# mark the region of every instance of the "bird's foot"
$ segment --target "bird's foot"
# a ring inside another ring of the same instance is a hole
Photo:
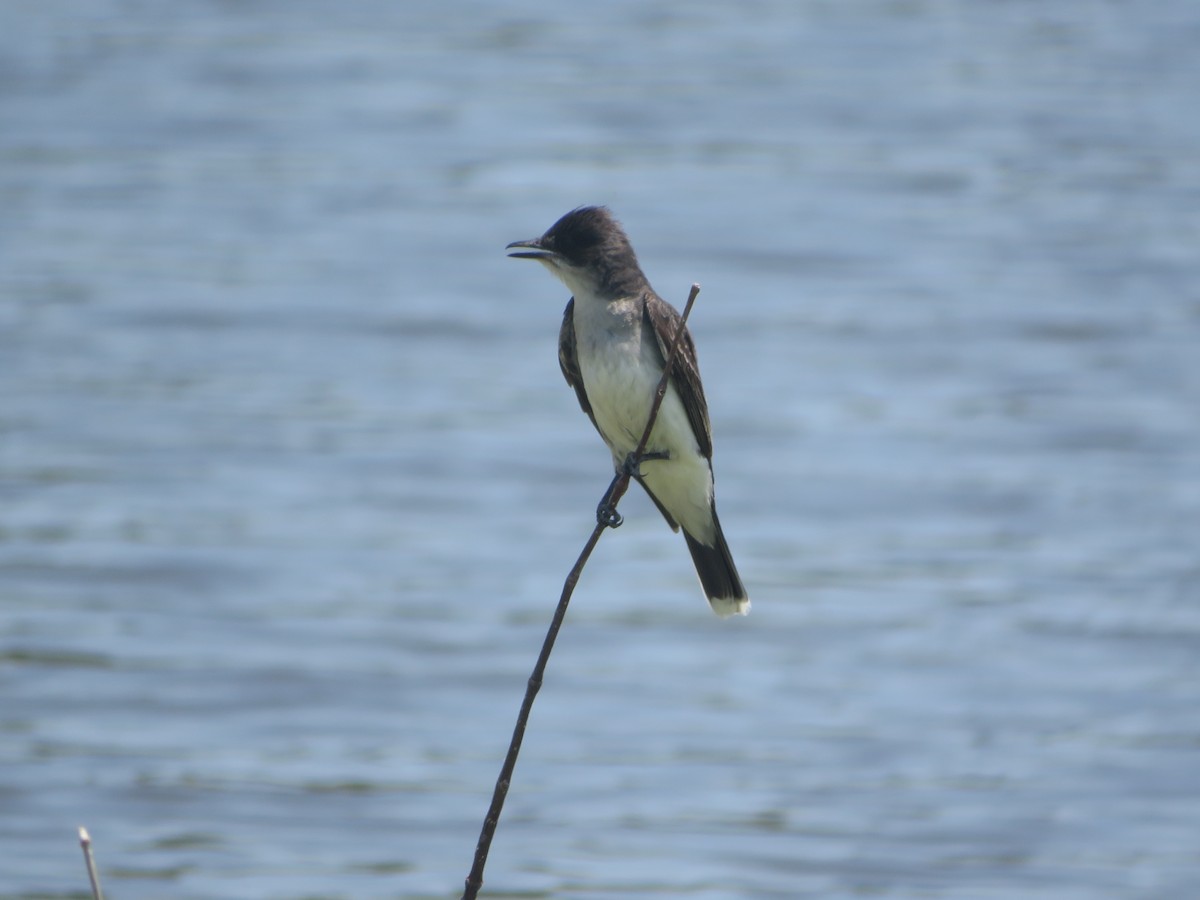
[[[655,451],[642,454],[640,457],[631,451],[626,457],[596,510],[596,518],[599,525],[615,529],[623,525],[623,516],[616,510],[613,495],[618,483],[623,478],[641,478],[640,466],[643,461],[652,460],[665,460],[670,458],[669,451]]]
[[[659,460],[667,460],[671,457],[669,451],[655,451],[643,453],[640,457],[633,452],[628,453],[623,463],[622,471],[629,476],[633,478],[637,478],[641,477],[641,464],[646,461]]]
[[[597,508],[596,513],[597,523],[613,529],[620,527],[623,523],[623,517],[614,507],[609,504],[607,497]]]

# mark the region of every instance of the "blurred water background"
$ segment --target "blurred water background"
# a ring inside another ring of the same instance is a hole
[[[720,622],[706,608],[683,545],[637,493],[585,572],[536,708],[488,870],[485,893],[513,897],[1182,898],[1200,896],[1200,14],[1193,0],[950,3],[941,0],[547,3],[542,2],[14,2],[0,9],[0,897],[70,898],[87,890],[74,828],[89,826],[110,898],[456,898],[546,622],[609,477],[607,454],[558,373],[554,346],[565,292],[537,266],[506,259],[504,244],[537,234],[576,204],[608,203],[623,220],[659,293],[681,305],[693,280],[703,287],[692,319],[712,411],[721,515],[755,605],[749,619]]]

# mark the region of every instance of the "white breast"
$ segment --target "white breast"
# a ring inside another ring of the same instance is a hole
[[[614,466],[619,466],[641,438],[661,373],[660,353],[655,338],[643,325],[640,303],[635,300],[581,303],[576,296],[574,320],[579,367],[596,424],[612,453]],[[647,451],[669,453],[668,460],[644,462],[642,469],[645,482],[657,498],[689,532],[706,539],[711,526],[712,483],[709,462],[700,453],[687,413],[674,388],[669,386],[658,414]]]

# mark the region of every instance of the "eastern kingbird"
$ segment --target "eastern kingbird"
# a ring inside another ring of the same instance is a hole
[[[634,250],[620,225],[605,207],[581,207],[566,214],[539,238],[508,244],[509,256],[539,260],[574,294],[566,305],[559,340],[559,361],[564,376],[612,454],[614,466],[619,472],[640,441],[681,315],[654,291],[640,268]],[[682,529],[705,594],[717,615],[747,614],[750,604],[716,515],[713,484],[711,429],[692,336],[685,328],[673,363],[670,380],[639,470],[634,474],[674,531]]]

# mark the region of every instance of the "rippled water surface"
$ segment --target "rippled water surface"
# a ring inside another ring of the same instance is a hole
[[[624,221],[659,292],[681,304],[692,280],[703,286],[693,317],[714,425],[721,516],[755,604],[747,620],[717,621],[699,594],[685,549],[642,496],[629,495],[624,528],[606,535],[582,579],[535,711],[487,872],[486,894],[515,897],[1180,898],[1200,896],[1200,69],[1200,9],[1192,3],[854,1],[843,3],[169,3],[96,1],[0,6],[0,898],[86,896],[75,827],[89,826],[110,898],[456,898],[544,627],[609,476],[607,455],[559,374],[554,350],[564,290],[536,266],[505,259],[504,244],[537,234],[573,205],[607,202]]]

